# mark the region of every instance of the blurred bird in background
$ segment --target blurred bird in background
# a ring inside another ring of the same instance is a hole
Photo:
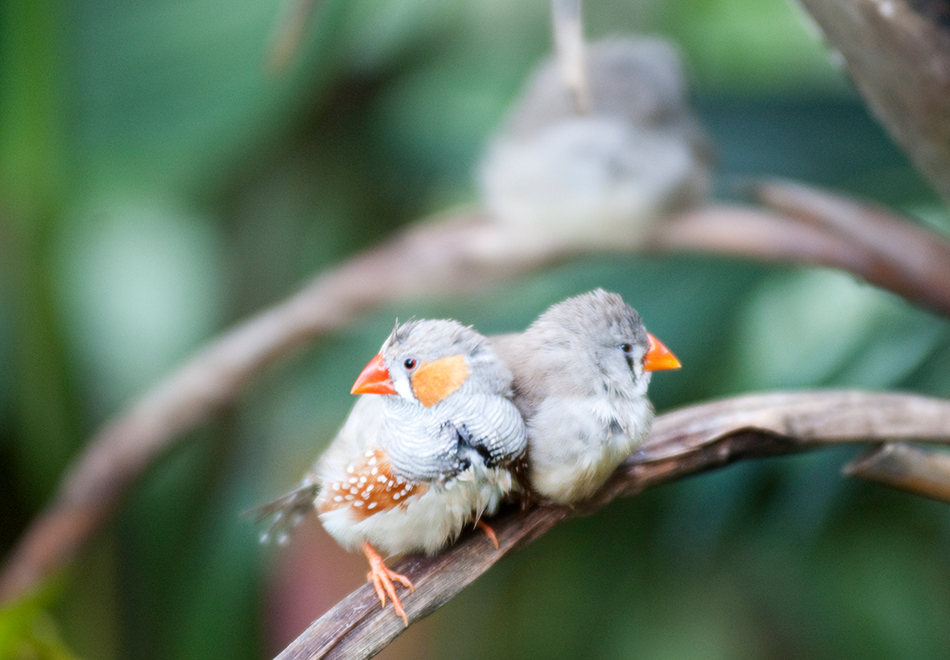
[[[586,105],[581,109],[554,56],[547,59],[536,69],[503,126],[491,141],[478,170],[482,201],[492,218],[543,243],[572,245],[579,249],[626,249],[639,244],[654,223],[674,211],[700,203],[708,192],[712,149],[688,103],[687,86],[677,51],[669,42],[656,38],[618,38],[588,44],[583,65]]]

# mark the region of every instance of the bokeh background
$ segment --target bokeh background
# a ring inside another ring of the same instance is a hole
[[[306,279],[426,214],[477,200],[472,172],[532,66],[550,50],[550,5],[544,0],[322,0],[291,66],[279,76],[266,66],[267,45],[282,8],[277,0],[1,0],[0,5],[0,549],[4,554],[53,493],[65,467],[94,430],[214,334],[296,290]],[[609,256],[580,260],[453,299],[422,299],[388,307],[271,369],[229,410],[204,427],[148,471],[114,521],[75,564],[26,601],[0,613],[0,658],[261,658],[277,652],[315,617],[364,579],[364,560],[341,552],[316,524],[305,525],[287,549],[260,546],[254,521],[239,514],[293,485],[332,436],[352,404],[348,386],[398,318],[452,316],[489,333],[517,330],[553,302],[597,286],[621,292],[685,366],[654,378],[651,395],[659,411],[715,397],[763,389],[806,387],[890,388],[950,396],[950,328],[946,322],[840,273],[714,258]],[[384,658],[944,658],[950,645],[950,508],[839,475],[856,448],[744,464],[661,488],[560,526],[523,552],[505,559],[454,601],[395,642]],[[799,10],[782,0],[590,0],[586,7],[587,36],[660,33],[681,46],[699,115],[716,147],[718,196],[730,196],[744,177],[777,174],[858,194],[906,211],[946,233],[948,212],[871,117]]]

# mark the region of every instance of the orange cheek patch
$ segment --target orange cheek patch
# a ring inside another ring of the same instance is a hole
[[[357,519],[366,519],[376,513],[407,504],[407,500],[411,497],[424,494],[428,489],[427,484],[413,483],[392,474],[390,466],[381,449],[366,451],[361,460],[347,466],[345,476],[339,480],[325,484],[317,503],[317,508],[321,513],[341,508],[348,507]]]
[[[429,407],[446,398],[458,389],[469,376],[469,370],[462,355],[456,355],[420,365],[411,378],[412,389],[416,398],[424,407]]]

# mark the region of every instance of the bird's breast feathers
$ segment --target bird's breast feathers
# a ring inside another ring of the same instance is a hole
[[[365,540],[387,555],[416,551],[434,553],[458,536],[465,526],[485,513],[494,513],[503,497],[513,486],[511,473],[506,469],[478,469],[473,466],[444,483],[414,484],[395,478],[380,481],[381,471],[376,475],[376,485],[367,494],[370,478],[360,484],[364,474],[355,473],[342,482],[336,482],[323,491],[317,503],[320,520],[329,533],[346,548],[354,549]],[[349,484],[355,476],[357,482]]]

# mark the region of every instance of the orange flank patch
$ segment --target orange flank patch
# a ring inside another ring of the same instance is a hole
[[[359,460],[348,465],[342,477],[325,485],[318,506],[321,513],[338,509],[348,506],[358,519],[365,519],[376,513],[407,504],[408,498],[425,493],[429,487],[425,484],[413,483],[394,475],[383,451],[378,449],[367,451]]]
[[[423,362],[410,378],[413,392],[418,401],[425,407],[429,407],[437,403],[453,393],[465,382],[469,375],[469,370],[463,356],[458,355],[450,357],[442,358],[431,363]]]

